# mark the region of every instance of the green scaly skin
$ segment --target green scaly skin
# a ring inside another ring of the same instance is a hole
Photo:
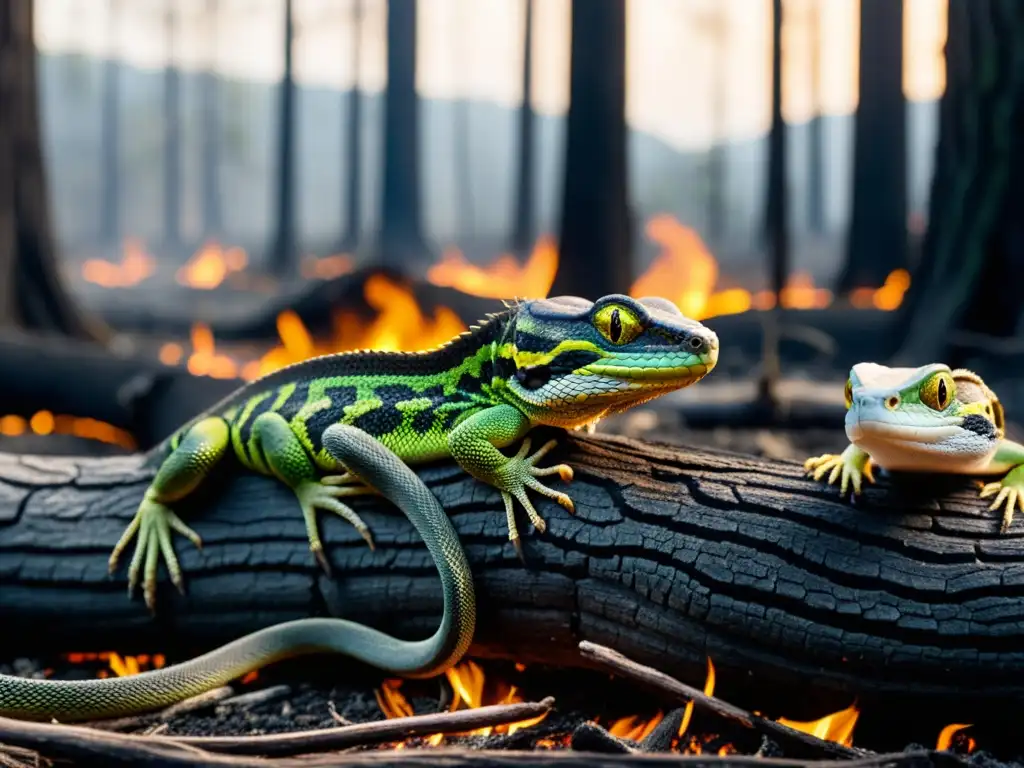
[[[498,489],[504,501],[509,537],[522,557],[513,501],[518,501],[537,531],[547,527],[526,493],[529,488],[573,511],[570,496],[546,486],[538,478],[556,475],[569,482],[573,470],[564,464],[542,468],[537,463],[557,444],[553,439],[531,454],[530,428],[543,425],[572,429],[591,428],[600,419],[699,381],[716,366],[719,350],[718,336],[664,299],[611,295],[594,302],[570,296],[516,303],[439,348],[425,353],[357,352],[316,358],[282,369],[246,386],[188,423],[150,455],[158,471],[136,515],[111,553],[111,571],[132,539],[139,537],[128,572],[129,594],[142,579],[147,606],[154,606],[159,561],[164,560],[173,583],[183,590],[183,577],[172,545],[172,530],[201,545],[199,537],[170,508],[188,497],[228,452],[246,469],[279,479],[295,491],[304,518],[311,549],[325,571],[330,572],[318,531],[317,510],[332,512],[350,522],[373,547],[367,525],[341,499],[382,489],[379,482],[364,482],[370,467],[355,468],[340,451],[334,431],[344,426],[366,435],[407,466],[451,456],[470,474]],[[269,662],[294,645],[324,647],[305,640],[306,632],[300,625],[274,656],[254,646],[247,637],[190,662],[157,672],[166,674],[220,653],[207,665],[223,681]],[[87,681],[93,687],[117,682],[137,694],[119,712],[155,707],[214,686],[209,675],[200,679],[187,669],[166,686],[159,701],[148,673],[121,680]],[[434,660],[410,666],[404,647],[394,645],[372,653],[362,637],[352,638],[334,628],[330,649],[365,659],[379,667],[409,675],[421,668],[440,672]],[[26,714],[25,693],[12,693],[0,677],[0,713]],[[446,573],[470,580],[461,549],[458,558],[438,563],[443,585]],[[78,718],[97,715],[95,705],[76,700],[67,712]],[[400,486],[397,502],[414,521],[417,513],[407,498],[412,481]],[[419,528],[437,561],[438,535]],[[522,439],[518,452],[509,457],[501,451]],[[40,694],[36,708],[53,703],[48,694]],[[62,691],[60,682],[45,690]]]
[[[1004,508],[999,532],[1006,533],[1018,508],[1024,510],[1024,445],[1005,439],[1005,417],[999,399],[977,374],[964,369],[952,370],[940,362],[915,368],[892,368],[867,362],[853,366],[846,387],[846,432],[851,444],[840,455],[828,454],[807,459],[804,469],[818,481],[828,473],[827,484],[840,483],[840,493],[845,495],[849,487],[855,496],[861,492],[862,478],[874,483],[872,467],[876,465],[888,470],[981,476],[1004,475],[1000,480],[982,484],[980,497],[996,496],[988,509]]]

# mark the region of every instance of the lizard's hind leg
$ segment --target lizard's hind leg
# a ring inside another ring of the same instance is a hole
[[[301,506],[311,550],[325,572],[330,576],[331,570],[319,534],[316,513],[317,508],[336,514],[352,524],[372,549],[373,540],[368,528],[356,512],[339,500],[341,497],[376,493],[367,486],[350,484],[355,478],[348,473],[330,476],[332,484],[326,485],[319,479],[313,460],[284,417],[274,412],[264,412],[253,422],[253,435],[274,475],[293,490]]]
[[[138,584],[139,571],[144,567],[143,587],[146,604],[152,611],[155,604],[157,569],[162,554],[173,584],[184,592],[182,574],[172,543],[171,530],[176,531],[201,548],[201,538],[179,518],[167,505],[183,498],[195,490],[225,453],[229,444],[229,426],[221,417],[209,417],[198,422],[182,435],[178,444],[162,463],[135,515],[110,555],[109,570],[114,570],[123,551],[137,533],[138,541],[128,572],[129,596]]]

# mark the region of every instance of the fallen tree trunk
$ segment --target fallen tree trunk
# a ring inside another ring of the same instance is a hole
[[[582,638],[606,645],[687,681],[702,681],[707,653],[718,669],[717,695],[770,714],[773,703],[789,706],[789,718],[809,702],[808,689],[826,691],[829,703],[847,706],[853,696],[891,708],[908,695],[922,706],[941,706],[948,719],[1024,695],[1024,541],[1013,535],[997,537],[998,518],[967,489],[930,500],[911,487],[870,487],[865,510],[836,501],[835,492],[802,477],[800,466],[711,451],[686,451],[614,438],[573,436],[549,458],[574,465],[575,518],[545,499],[538,506],[550,523],[546,533],[524,532],[525,568],[508,545],[500,496],[445,462],[420,471],[451,515],[473,567],[479,605],[476,655],[512,657],[522,661],[581,665],[577,644]],[[323,520],[322,531],[336,575],[331,581],[315,569],[296,502],[285,487],[268,479],[225,472],[185,511],[206,544],[201,552],[179,539],[177,546],[187,578],[187,598],[162,583],[158,617],[150,619],[140,599],[126,600],[124,568],[108,579],[106,558],[142,496],[149,477],[134,457],[77,460],[0,455],[0,625],[19,629],[0,633],[0,645],[7,654],[114,648],[123,652],[205,648],[278,621],[315,614],[343,615],[410,639],[433,632],[442,602],[436,572],[407,519],[378,499],[357,499],[354,504],[373,530],[378,550],[369,552],[354,529],[333,516]]]

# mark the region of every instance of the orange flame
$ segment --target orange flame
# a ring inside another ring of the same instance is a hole
[[[122,257],[119,263],[100,259],[89,259],[82,264],[82,277],[87,281],[107,288],[122,287],[130,287],[138,284],[152,275],[155,269],[156,261],[154,257],[145,251],[141,241],[133,238],[126,238],[123,244]]]
[[[948,750],[952,745],[956,735],[966,729],[971,727],[971,724],[950,724],[941,730],[938,736],[935,750],[940,751]],[[969,736],[965,736],[966,744],[966,750],[968,753],[973,752],[976,745],[975,740]]]
[[[707,657],[707,668],[706,679],[703,691],[706,696],[712,696],[715,685],[715,669],[710,657]],[[692,700],[687,703],[678,731],[678,736],[682,737],[688,726],[691,718],[694,705]]]
[[[485,675],[479,665],[472,661],[463,661],[445,672],[454,696],[447,710],[452,712],[462,709],[473,709],[492,704],[507,704],[523,702],[515,687],[498,680],[490,686],[491,690],[487,690]],[[403,680],[394,679],[385,681],[375,693],[379,706],[387,718],[409,717],[414,714],[412,706],[400,691]],[[462,736],[471,735],[512,734],[518,730],[532,726],[544,720],[548,713],[544,713],[538,716],[510,724],[477,728],[460,734],[449,734]],[[426,738],[426,742],[434,746],[442,744],[445,734],[434,734]]]
[[[95,440],[123,447],[128,450],[135,450],[137,446],[133,437],[129,432],[104,422],[94,419],[60,414],[56,415],[46,410],[34,413],[29,419],[13,414],[0,416],[0,435],[11,437],[22,435],[30,431],[38,435],[60,434]]]
[[[853,732],[860,713],[855,703],[849,707],[816,720],[805,722],[794,721],[784,718],[778,718],[777,722],[799,731],[813,735],[824,740],[836,742],[848,747],[853,747]]]
[[[132,656],[123,656],[113,651],[104,651],[102,652],[74,652],[65,654],[64,658],[71,664],[82,664],[98,660],[107,662],[110,670],[118,677],[123,677],[138,674],[146,668],[159,669],[165,666],[166,660],[163,654],[143,654]],[[100,669],[97,676],[104,679],[110,675],[107,669]]]
[[[212,290],[221,284],[230,274],[244,270],[249,262],[246,251],[238,246],[225,249],[216,241],[208,241],[177,271],[176,278],[179,283],[199,290]]]
[[[553,237],[541,236],[524,265],[520,266],[514,255],[506,253],[500,255],[487,267],[480,267],[467,262],[461,251],[455,247],[444,250],[440,261],[431,266],[427,273],[427,280],[436,286],[449,287],[471,295],[498,299],[521,298],[543,298],[547,296],[554,281],[558,266],[558,253]]]

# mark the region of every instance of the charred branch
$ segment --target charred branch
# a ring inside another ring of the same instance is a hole
[[[803,475],[800,466],[696,449],[681,450],[618,439],[566,437],[551,461],[568,461],[578,472],[570,488],[578,510],[574,517],[545,500],[538,504],[549,530],[524,536],[525,567],[508,542],[501,497],[447,462],[420,471],[452,517],[471,562],[477,585],[478,627],[474,653],[535,663],[587,665],[577,649],[581,640],[601,643],[683,680],[702,680],[708,655],[719,670],[717,694],[739,706],[806,719],[847,706],[853,697],[873,711],[939,707],[947,721],[968,713],[975,719],[1024,693],[1024,623],[1019,572],[1024,571],[1024,538],[998,535],[998,512],[988,512],[974,489],[916,488],[906,482],[868,488],[862,508],[854,508]],[[123,570],[112,579],[105,573],[108,552],[135,511],[151,476],[136,457],[70,460],[6,455],[0,462],[0,621],[20,628],[0,638],[7,652],[63,652],[69,635],[80,650],[195,652],[277,621],[315,614],[343,615],[404,637],[424,637],[434,630],[442,601],[435,569],[406,519],[377,499],[356,500],[354,506],[374,531],[377,549],[369,552],[355,530],[339,519],[323,519],[322,530],[336,578],[326,578],[314,566],[294,496],[281,483],[224,469],[182,512],[205,540],[202,552],[178,542],[189,594],[183,598],[163,583],[157,619],[125,596]]]

